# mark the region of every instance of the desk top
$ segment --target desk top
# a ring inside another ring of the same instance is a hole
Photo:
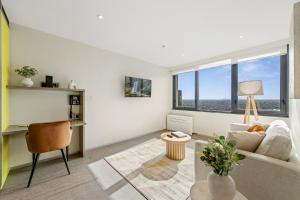
[[[3,137],[4,136],[8,135],[12,135],[20,133],[24,133],[27,132],[28,128],[27,126],[10,125],[6,130],[2,132]],[[75,121],[71,121],[71,127],[83,126],[87,124],[86,123],[80,120],[73,120]]]

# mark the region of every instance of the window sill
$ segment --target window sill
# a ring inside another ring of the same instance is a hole
[[[193,108],[172,108],[173,110],[180,111],[190,111],[195,112],[212,113],[229,114],[240,115],[244,115],[244,112],[240,111],[242,112],[236,111],[238,112],[234,112],[218,111],[208,111],[200,110],[196,110]],[[290,118],[288,114],[276,113],[258,113],[259,116],[274,117]],[[251,114],[253,114],[252,112]]]

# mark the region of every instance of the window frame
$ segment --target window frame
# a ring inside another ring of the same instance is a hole
[[[198,73],[195,73],[195,103],[195,107],[188,107],[180,106],[176,106],[177,104],[177,100],[176,95],[178,87],[178,75],[173,75],[173,109],[179,110],[183,110],[194,111],[197,106],[198,101],[197,99],[199,94],[200,93],[196,92],[199,86],[198,85],[199,76]]]
[[[178,75],[173,75],[173,104],[173,109],[176,110],[197,111],[200,112],[221,113],[232,114],[244,114],[244,110],[238,110],[238,97],[237,93],[238,85],[238,63],[232,63],[231,66],[231,112],[223,111],[219,111],[199,110],[199,70],[194,71],[195,75],[195,107],[182,107],[176,106],[177,101],[176,97],[178,82]],[[270,116],[285,117],[289,117],[289,107],[288,103],[289,87],[289,50],[287,47],[287,54],[280,55],[280,111],[258,111],[258,114],[262,116]]]

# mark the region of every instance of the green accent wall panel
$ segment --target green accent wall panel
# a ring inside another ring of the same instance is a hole
[[[2,131],[8,128],[10,116],[9,115],[9,110],[10,94],[9,89],[6,88],[7,85],[9,85],[10,79],[10,42],[9,25],[2,12],[1,13],[1,68],[1,127]],[[1,182],[1,188],[3,187],[7,177],[9,173],[10,163],[10,152],[9,139],[7,136],[3,137],[2,135],[1,139],[2,145],[2,154],[1,171],[2,175]]]

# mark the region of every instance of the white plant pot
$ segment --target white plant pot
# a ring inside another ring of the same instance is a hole
[[[24,78],[21,82],[21,84],[27,87],[32,87],[34,83],[33,82],[31,79],[32,78]]]
[[[207,179],[209,192],[210,193],[213,200],[233,200],[235,196],[236,192],[236,185],[234,181],[230,175],[226,176],[220,176],[212,171],[208,174],[208,175]]]

